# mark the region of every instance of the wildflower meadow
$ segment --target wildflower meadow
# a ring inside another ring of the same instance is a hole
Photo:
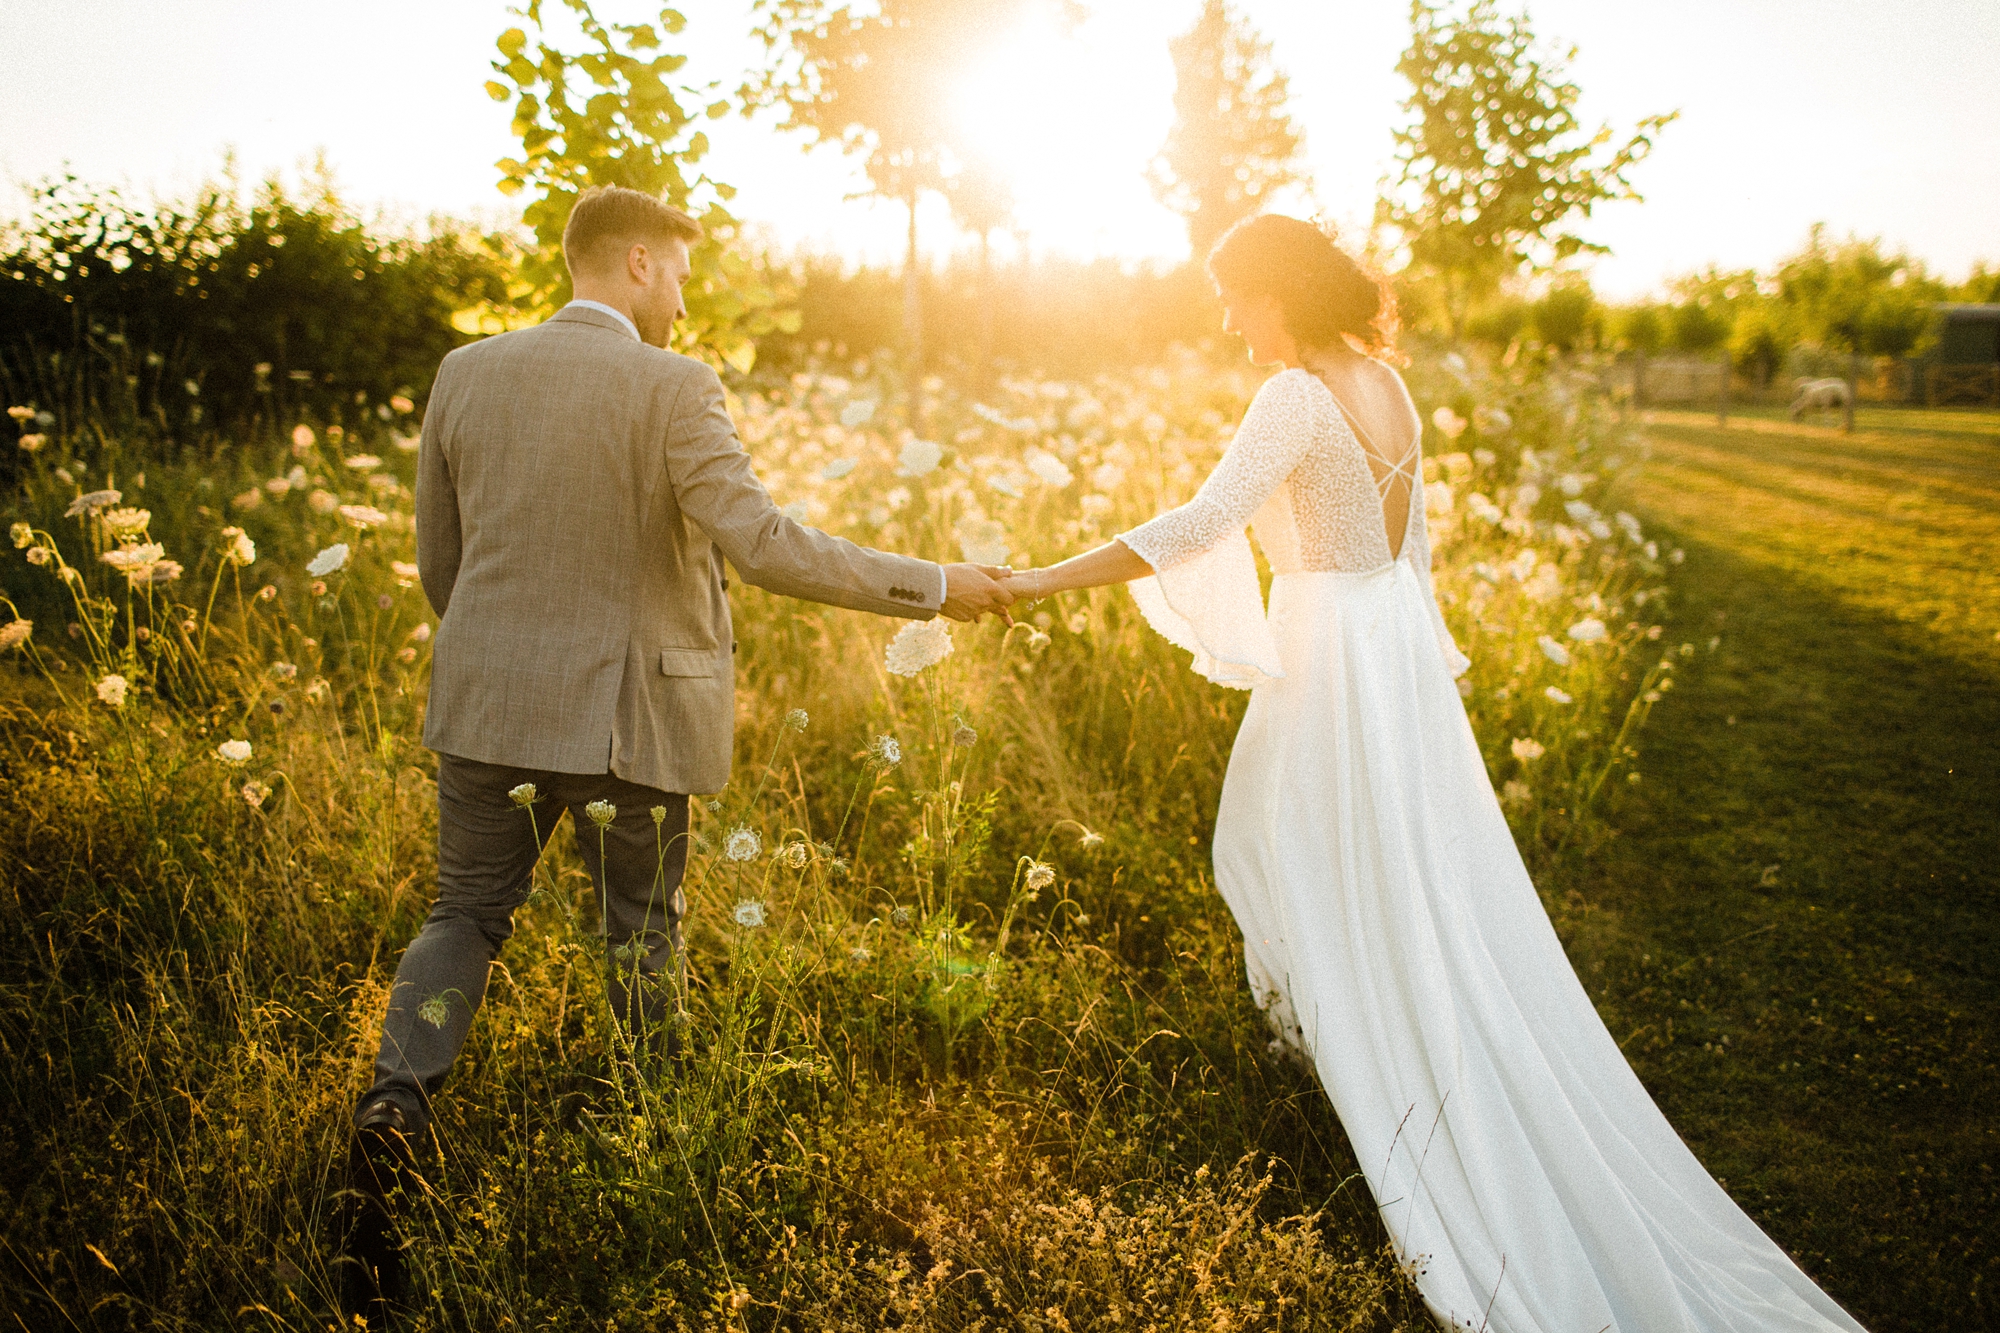
[[[672,1065],[624,1045],[604,997],[592,894],[571,834],[554,842],[444,1096],[416,1215],[422,1328],[1413,1328],[1423,1317],[1314,1078],[1282,1055],[1244,986],[1236,931],[1208,881],[1207,835],[1242,696],[1204,683],[1115,588],[1019,607],[1015,625],[894,622],[737,589],[738,757],[730,787],[695,800]],[[135,434],[14,414],[43,437],[12,500],[4,736],[6,979],[11,1217],[3,1239],[39,1310],[91,1327],[328,1327],[330,1200],[395,962],[432,893],[433,761],[419,743],[432,619],[411,563],[416,404],[405,398],[176,456],[150,456]],[[1646,797],[1645,722],[1718,645],[1661,634],[1681,555],[1606,498],[1645,454],[1644,441],[1586,363],[1427,353],[1406,371],[1426,418],[1426,492],[1445,616],[1475,663],[1460,686],[1497,789],[1533,866],[1553,867],[1603,838],[1607,813]],[[1188,497],[1213,465],[1261,376],[1194,356],[1096,380],[1004,379],[975,392],[941,379],[913,388],[867,361],[741,381],[731,406],[765,484],[794,517],[884,549],[1025,566],[1068,556]]]

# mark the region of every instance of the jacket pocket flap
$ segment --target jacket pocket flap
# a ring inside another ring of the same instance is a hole
[[[715,650],[692,648],[662,649],[661,656],[661,674],[672,677],[714,677],[720,673],[724,660]]]

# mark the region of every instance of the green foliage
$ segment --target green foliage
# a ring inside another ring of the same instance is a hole
[[[185,445],[213,431],[247,438],[305,417],[353,424],[399,394],[421,398],[441,357],[463,340],[451,323],[457,310],[505,295],[506,241],[437,218],[422,232],[389,236],[371,230],[343,203],[323,166],[296,196],[272,180],[245,204],[232,181],[207,184],[188,199],[138,207],[114,191],[66,178],[35,187],[29,218],[0,247],[0,388],[10,400],[52,413],[54,434],[101,427]]]
[[[1657,352],[1666,345],[1668,334],[1667,324],[1660,307],[1649,303],[1635,306],[1622,312],[1616,322],[1619,341],[1637,352],[1649,355]]]
[[[1580,277],[1567,277],[1552,284],[1548,290],[1532,307],[1532,326],[1543,344],[1559,352],[1568,353],[1596,343],[1602,320],[1602,312],[1587,280]]]
[[[588,0],[560,0],[580,24],[586,49],[570,53],[557,46],[541,21],[544,0],[530,0],[522,12],[538,33],[531,46],[528,32],[513,27],[500,34],[494,71],[508,82],[488,81],[486,91],[497,101],[514,100],[513,133],[521,140],[522,156],[499,161],[502,192],[529,196],[522,214],[535,242],[523,261],[515,302],[541,317],[570,299],[569,275],[561,253],[561,235],[578,195],[593,185],[617,185],[646,192],[699,217],[706,235],[692,250],[693,275],[684,290],[688,314],[674,333],[677,348],[746,373],[754,362],[756,337],[793,324],[784,295],[767,284],[748,258],[734,248],[738,225],[725,206],[734,189],[697,171],[710,146],[699,123],[728,114],[729,102],[719,99],[689,108],[706,90],[675,87],[669,79],[686,64],[686,56],[664,50],[664,38],[682,32],[686,19],[672,8],[661,8],[655,25],[599,22]]]
[[[1403,106],[1413,120],[1395,133],[1399,178],[1378,206],[1378,220],[1399,232],[1412,264],[1443,287],[1443,303],[1454,335],[1461,331],[1471,303],[1527,264],[1542,264],[1604,249],[1566,227],[1603,201],[1638,198],[1626,174],[1650,153],[1654,137],[1677,113],[1646,117],[1623,144],[1612,149],[1610,128],[1588,133],[1575,114],[1580,88],[1564,79],[1562,63],[1542,53],[1525,14],[1502,16],[1493,0],[1472,0],[1461,16],[1424,0],[1412,0],[1412,42],[1396,67],[1413,89]]]
[[[1174,125],[1147,175],[1156,197],[1186,220],[1193,260],[1199,265],[1228,226],[1260,209],[1271,192],[1297,179],[1302,139],[1285,108],[1289,93],[1287,76],[1272,65],[1270,46],[1242,15],[1222,0],[1205,0],[1194,25],[1168,43],[1176,73]]]
[[[1727,347],[1733,365],[1751,372],[1760,387],[1767,385],[1782,368],[1795,340],[1795,336],[1786,312],[1767,301],[1743,302],[1736,311],[1728,336]]]

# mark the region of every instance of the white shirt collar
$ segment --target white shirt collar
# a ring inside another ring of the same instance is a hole
[[[606,304],[587,299],[573,299],[566,308],[581,307],[609,315],[617,319],[624,328],[629,331],[635,340],[643,341],[633,321],[624,313]]]

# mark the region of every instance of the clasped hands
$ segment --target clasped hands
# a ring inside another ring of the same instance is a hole
[[[966,563],[945,564],[946,594],[941,613],[954,621],[971,622],[990,612],[1011,624],[1010,605],[1023,598],[1036,599],[1043,595],[1033,576],[1041,571],[1015,571],[1011,567]]]

